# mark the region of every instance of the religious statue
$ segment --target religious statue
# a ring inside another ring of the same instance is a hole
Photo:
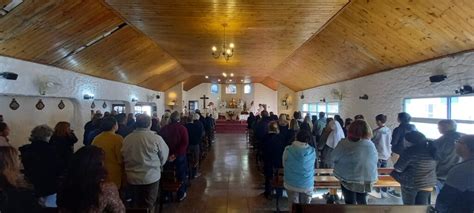
[[[229,103],[229,106],[227,107],[232,108],[237,108],[237,103],[235,99],[233,97]]]
[[[245,101],[244,100],[243,111],[245,112],[249,111],[247,109],[247,102]]]
[[[227,105],[226,101],[223,101],[222,99],[220,106],[222,108],[226,108],[227,106]]]
[[[242,110],[244,106],[242,99],[239,99],[238,106],[238,108]]]

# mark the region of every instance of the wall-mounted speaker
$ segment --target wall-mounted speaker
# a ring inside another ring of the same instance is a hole
[[[160,99],[160,95],[156,95],[156,99]]]
[[[18,74],[10,72],[2,72],[1,74],[0,72],[0,77],[1,77],[8,80],[17,80],[18,76]]]
[[[433,75],[435,76],[431,76],[429,79],[431,83],[435,83],[444,81],[447,77],[446,75]]]

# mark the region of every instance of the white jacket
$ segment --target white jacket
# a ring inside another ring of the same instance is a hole
[[[133,185],[145,185],[154,183],[160,180],[161,176],[161,169],[168,159],[169,152],[169,148],[162,138],[154,132],[147,129],[142,129],[138,128],[124,139],[122,150],[121,149],[126,174],[128,182]]]

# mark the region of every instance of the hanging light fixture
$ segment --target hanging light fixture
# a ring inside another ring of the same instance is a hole
[[[234,44],[232,43],[227,44],[226,37],[226,33],[225,29],[228,25],[225,23],[221,25],[224,27],[224,38],[222,48],[219,52],[218,50],[219,49],[215,46],[212,47],[212,56],[216,59],[220,58],[221,54],[226,61],[227,61],[233,56],[234,52]]]

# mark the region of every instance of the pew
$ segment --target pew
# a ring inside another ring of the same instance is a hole
[[[127,208],[126,211],[126,213],[148,213],[148,209],[146,208]],[[42,208],[40,212],[41,213],[57,213],[60,211],[56,208]]]
[[[367,212],[374,213],[428,213],[435,212],[434,208],[430,206],[420,206],[422,205],[415,206],[393,205],[342,205],[320,204],[293,204],[292,209],[292,213],[299,213],[320,212],[343,213],[363,213]]]
[[[172,170],[164,170],[161,177],[160,182],[159,208],[159,212],[162,212],[165,194],[166,192],[175,193],[177,192],[183,183],[179,181],[176,179],[175,170],[171,169]]]
[[[318,175],[332,175],[334,170],[335,169],[315,169],[315,174]],[[393,170],[393,168],[378,168],[378,174],[390,174]]]
[[[330,204],[336,203],[337,199],[337,191],[340,187],[340,183],[338,179],[334,176],[328,176],[334,171],[331,169],[315,169],[314,183],[316,189],[329,189],[329,198],[327,199],[327,203]],[[374,185],[375,188],[388,187],[400,187],[400,184],[389,175],[378,175],[378,181]],[[283,169],[278,169],[275,174],[272,183],[273,189],[279,189],[284,188],[283,183],[283,176],[284,174]],[[393,170],[392,168],[379,168],[379,174],[387,174]],[[277,195],[276,200],[276,208],[278,212],[280,211],[279,206],[279,200],[280,196]],[[321,174],[325,174],[325,176],[321,176]],[[322,170],[322,173],[317,171]]]

